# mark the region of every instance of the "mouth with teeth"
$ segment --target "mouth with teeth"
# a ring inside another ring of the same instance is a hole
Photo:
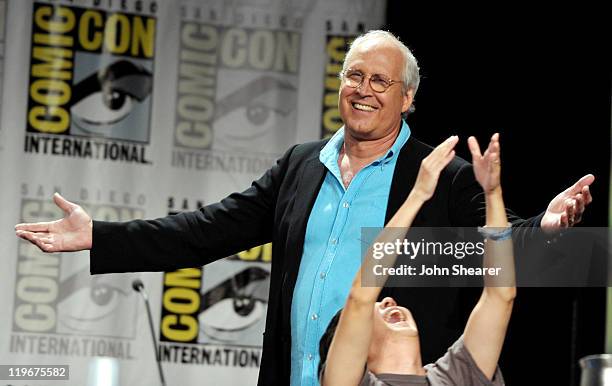
[[[357,110],[363,111],[370,112],[377,110],[377,108],[369,105],[355,102],[352,102],[352,107]]]
[[[400,309],[395,307],[391,307],[384,312],[383,317],[384,321],[390,324],[397,325],[408,325],[406,316]]]

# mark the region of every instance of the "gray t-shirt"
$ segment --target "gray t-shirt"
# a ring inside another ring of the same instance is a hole
[[[492,381],[488,379],[478,367],[463,342],[463,335],[448,349],[446,354],[434,363],[424,366],[427,372],[426,376],[412,375],[388,374],[374,374],[367,369],[359,386],[449,386],[453,385],[462,386],[501,386],[505,385],[500,369],[497,368]]]

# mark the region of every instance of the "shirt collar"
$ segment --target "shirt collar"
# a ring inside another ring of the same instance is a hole
[[[344,126],[342,126],[330,139],[326,145],[321,149],[319,159],[329,170],[333,171],[338,168],[338,160],[341,148],[344,142]],[[403,119],[399,134],[391,148],[383,155],[371,163],[375,165],[382,164],[386,164],[397,159],[400,151],[410,137],[411,131],[407,123]]]

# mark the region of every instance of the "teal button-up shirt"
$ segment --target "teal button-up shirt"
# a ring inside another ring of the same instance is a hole
[[[320,152],[319,158],[328,170],[307,223],[303,253],[293,296],[291,312],[291,386],[318,386],[319,341],[332,318],[344,305],[354,277],[361,263],[361,227],[383,227],[384,223],[389,193],[395,167],[399,152],[410,136],[410,129],[404,121],[394,144],[383,156],[361,169],[351,182],[348,189],[344,188],[338,163],[340,151],[344,141],[344,128],[339,129]]]

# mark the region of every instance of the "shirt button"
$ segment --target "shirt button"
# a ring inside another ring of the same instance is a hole
[[[313,355],[312,354],[308,354],[307,357],[310,362],[313,358]]]
[[[348,202],[344,202],[343,205],[344,208],[349,208],[349,206],[350,206]]]
[[[318,314],[314,313],[314,315],[313,313],[311,317],[312,319],[313,320],[317,320],[318,318]]]
[[[326,273],[325,272],[321,272],[320,274],[320,278],[323,279],[326,277]]]
[[[330,241],[332,245],[335,245],[337,243],[337,239],[336,238],[332,238]]]

